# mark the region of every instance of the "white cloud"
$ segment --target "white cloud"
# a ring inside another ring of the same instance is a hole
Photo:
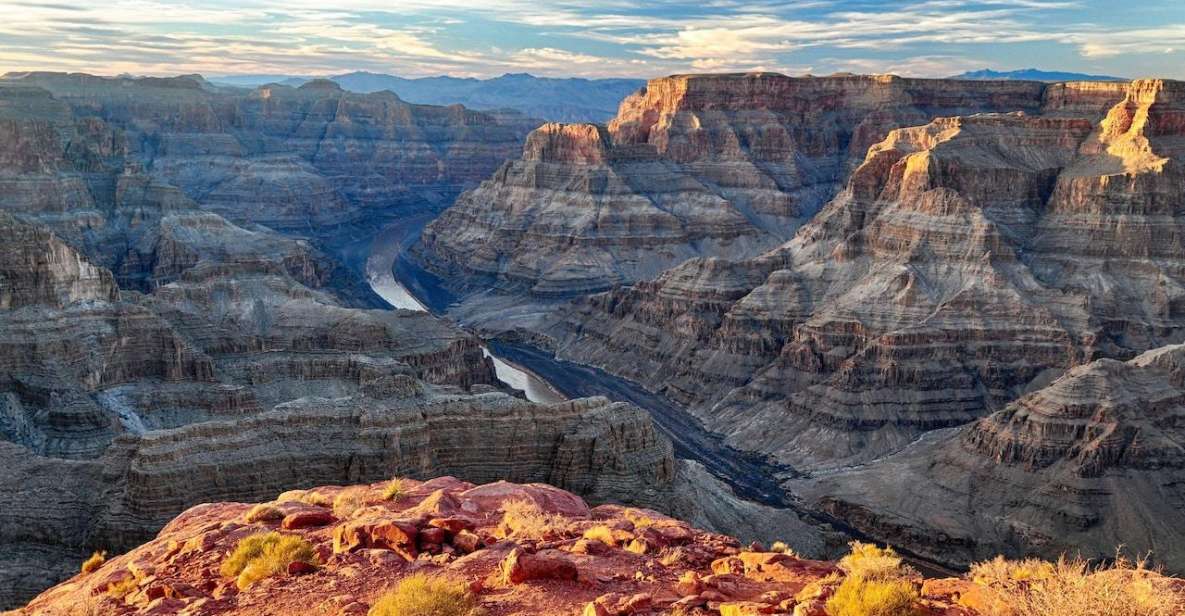
[[[419,75],[447,73],[480,76],[523,70],[544,74],[653,76],[672,72],[759,70],[857,70],[934,76],[963,69],[964,56],[988,56],[967,51],[968,47],[1031,43],[1066,47],[1089,59],[1108,59],[1126,55],[1176,53],[1185,46],[1185,23],[1118,29],[1073,21],[1088,0],[924,0],[880,5],[861,3],[858,11],[842,0],[810,0],[794,3],[772,0],[605,0],[598,2],[563,0],[343,0],[329,7],[319,0],[111,0],[101,5],[90,0],[0,1],[0,71],[40,68],[153,74],[186,72],[323,74],[360,69]],[[475,20],[494,25],[488,38],[473,41],[450,32]],[[497,36],[498,24],[533,33],[532,37]]]

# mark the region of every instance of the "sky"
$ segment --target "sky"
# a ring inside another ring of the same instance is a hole
[[[489,77],[511,72],[527,72],[541,76],[652,77],[676,73],[762,70],[819,75],[840,71],[935,77],[981,68],[1004,70],[1032,67],[1128,77],[1152,76],[1185,79],[1185,0],[995,0],[991,1],[923,0],[892,2],[861,0],[616,0],[576,2],[567,0],[341,0],[331,8],[321,0],[254,0],[194,2],[183,0],[107,0],[103,2],[68,0],[0,0],[0,72],[34,70],[80,71],[106,75],[251,74],[316,76],[363,70],[413,77],[439,75]]]

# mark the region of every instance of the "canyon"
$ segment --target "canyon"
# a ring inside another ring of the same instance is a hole
[[[410,206],[427,211],[500,162],[500,150],[524,132],[521,123],[459,109],[413,107],[386,95],[350,95],[331,85],[227,95],[194,78],[131,80],[37,73],[0,79],[0,230],[6,242],[0,262],[0,420],[5,471],[0,478],[11,504],[0,514],[2,605],[15,605],[69,574],[94,547],[125,551],[148,539],[177,512],[198,503],[229,498],[256,498],[277,489],[388,477],[396,468],[409,473],[452,472],[488,480],[504,477],[551,481],[605,500],[645,499],[645,486],[669,486],[675,472],[669,448],[638,409],[594,399],[541,406],[519,399],[500,383],[478,340],[425,313],[386,310],[357,274],[322,250],[325,237]],[[272,230],[327,229],[326,236],[291,237]],[[382,160],[399,171],[384,176]]]
[[[1179,535],[1182,433],[1172,411],[1110,411],[1124,398],[1152,395],[1158,409],[1177,376],[1152,372],[1149,392],[1107,379],[1078,381],[1075,401],[1064,401],[1066,380],[1096,362],[1125,362],[1182,342],[1181,148],[1185,140],[1185,83],[1161,80],[1059,83],[929,80],[858,76],[807,78],[748,74],[663,77],[625,101],[608,128],[545,125],[528,138],[522,159],[508,164],[429,225],[413,258],[443,278],[462,298],[449,312],[488,335],[531,342],[567,361],[595,366],[684,406],[729,446],[774,458],[787,487],[812,510],[829,512],[867,534],[955,567],[994,554],[1055,556],[1066,550],[1106,558],[1120,543],[1179,571],[1185,557]],[[641,158],[651,183],[631,182]],[[785,239],[763,231],[763,221],[793,234]],[[1073,462],[1090,454],[1103,458],[1091,465]]]
[[[891,543],[919,563],[956,569],[997,554],[1108,557],[1120,544],[1175,572],[1185,571],[1182,413],[1185,227],[1180,223],[1185,84],[1162,80],[1058,83],[909,79],[892,76],[679,75],[656,79],[624,100],[608,125],[545,123],[514,112],[409,104],[390,92],[354,93],[329,80],[246,89],[217,86],[200,77],[106,78],[79,74],[21,73],[0,78],[0,460],[0,485],[14,504],[0,513],[0,606],[13,608],[74,573],[90,551],[130,552],[117,566],[147,558],[166,568],[197,525],[234,523],[248,507],[210,502],[266,500],[286,490],[446,475],[416,497],[440,504],[496,480],[548,483],[590,501],[647,507],[747,541],[782,539],[802,557],[831,558],[851,536]],[[34,605],[49,606],[100,580],[84,577],[52,590]],[[207,566],[218,551],[205,544],[184,556]],[[596,603],[586,589],[572,598],[533,596],[541,602]],[[695,536],[707,545],[739,547],[737,540]],[[825,577],[832,564],[797,565]]]

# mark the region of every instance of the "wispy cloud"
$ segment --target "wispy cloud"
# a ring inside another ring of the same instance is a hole
[[[596,76],[619,75],[650,76],[672,72],[757,69],[793,72],[851,70],[937,75],[985,65],[1010,68],[1060,59],[1062,68],[1122,69],[1159,56],[1185,78],[1185,13],[1171,0],[1148,0],[1125,9],[1121,23],[1108,19],[1112,6],[1103,0],[917,0],[891,3],[868,0],[611,0],[600,2],[565,0],[345,0],[330,7],[319,0],[111,0],[102,4],[90,0],[0,1],[0,70],[48,69],[160,74],[185,72],[325,74],[360,69],[419,75],[448,73],[481,76],[523,70],[542,74]]]

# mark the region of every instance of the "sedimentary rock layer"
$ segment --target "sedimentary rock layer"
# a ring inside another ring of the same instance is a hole
[[[693,259],[653,280],[587,298],[558,329],[562,354],[609,368],[688,404],[735,446],[769,452],[803,469],[866,461],[900,448],[927,430],[964,424],[997,409],[1075,365],[1096,357],[1128,358],[1146,349],[1180,340],[1185,320],[1175,307],[1182,282],[1182,223],[1172,204],[1180,199],[1184,86],[1175,82],[1146,81],[1047,91],[1039,114],[988,114],[938,119],[922,126],[894,130],[871,148],[840,194],[789,242],[753,260]]]
[[[1147,554],[1173,571],[1185,571],[1185,490],[1185,388],[1185,347],[1174,345],[1155,349],[1126,362],[1102,359],[1074,368],[1059,379],[973,424],[926,437],[916,444],[867,468],[850,470],[813,481],[796,482],[797,487],[824,508],[886,540],[902,541],[937,559],[960,563],[1002,551],[1013,554],[1036,553],[1053,557],[1064,551],[1102,558],[1111,557],[1117,544],[1130,553]]]
[[[493,279],[503,286],[541,296],[572,295],[653,277],[660,271],[695,256],[751,257],[785,240],[837,192],[845,176],[891,129],[925,123],[937,117],[992,111],[1038,111],[1046,86],[1025,82],[986,83],[859,76],[800,78],[764,74],[676,76],[654,80],[623,102],[616,118],[604,129],[591,125],[545,125],[529,137],[520,160],[508,163],[480,187],[468,193],[425,230],[419,255],[428,268],[455,278]]]
[[[162,79],[105,78],[79,74],[21,73],[4,76],[0,97],[18,100],[0,107],[0,131],[8,142],[27,143],[12,150],[19,155],[48,140],[68,143],[72,174],[53,184],[44,175],[63,170],[62,160],[27,161],[18,178],[0,179],[0,185],[12,184],[29,210],[34,201],[66,210],[89,204],[83,188],[101,162],[119,154],[141,167],[155,180],[175,186],[202,207],[236,222],[258,222],[278,229],[308,231],[321,227],[357,223],[380,210],[444,208],[463,188],[484,178],[520,148],[523,137],[536,123],[515,114],[485,114],[460,108],[406,104],[391,93],[359,94],[346,92],[332,82],[317,80],[296,88],[273,85],[251,91],[213,87],[196,75]],[[109,184],[91,186],[92,191],[112,190]],[[53,190],[73,199],[51,198]]]
[[[668,488],[675,471],[669,442],[657,435],[646,413],[635,407],[594,398],[543,407],[499,393],[474,396],[444,396],[416,391],[414,380],[406,379],[409,391],[334,399],[306,398],[253,416],[120,436],[101,458],[80,462],[34,456],[22,447],[0,442],[0,459],[7,470],[0,482],[13,501],[0,514],[0,530],[6,550],[0,562],[3,583],[0,601],[7,604],[26,599],[77,569],[79,560],[95,548],[123,552],[151,538],[177,512],[202,502],[263,499],[294,488],[381,480],[395,475],[421,477],[444,473],[482,482],[506,478],[524,482],[547,481],[586,495],[594,501],[657,502]]]

